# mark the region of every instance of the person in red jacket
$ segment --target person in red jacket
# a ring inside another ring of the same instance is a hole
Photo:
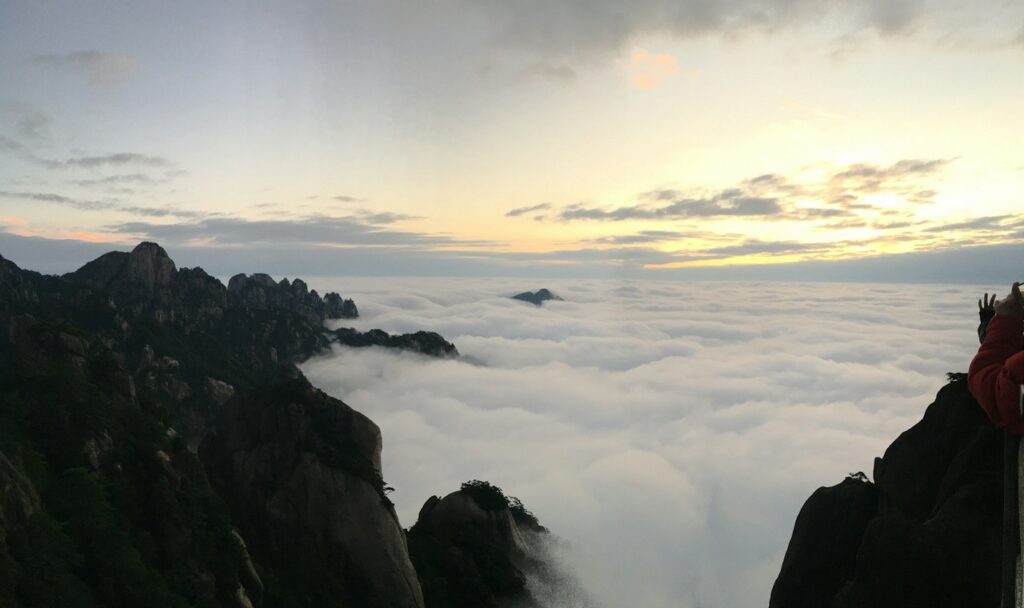
[[[1024,608],[1024,574],[1019,557],[1023,552],[1024,542],[1022,515],[1019,505],[1024,504],[1024,446],[1019,437],[1024,433],[1024,327],[1024,298],[1021,294],[1020,283],[1013,283],[1009,297],[999,301],[990,301],[987,293],[979,305],[980,323],[978,333],[982,343],[969,368],[968,377],[969,390],[994,424],[1006,431],[1004,442],[1004,476],[1001,608]]]
[[[995,303],[995,315],[985,328],[984,339],[969,368],[968,375],[969,390],[994,424],[1014,435],[1024,434],[1024,411],[1021,407],[1024,381],[1024,298],[1020,290],[1020,283],[1015,282],[1008,297]]]

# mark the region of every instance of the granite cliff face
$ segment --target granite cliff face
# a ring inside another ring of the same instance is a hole
[[[380,474],[381,433],[371,420],[310,386],[295,369],[288,378],[270,388],[228,401],[219,413],[215,432],[204,438],[200,453],[214,488],[226,499],[248,542],[281,573],[306,580],[307,606],[364,606],[368,608],[415,608],[424,606],[419,583],[408,555],[404,534],[386,494]],[[268,589],[269,606],[286,602],[288,589]]]
[[[993,427],[968,391],[964,375],[951,375],[951,382],[941,390],[921,421],[898,437],[875,463],[873,483],[865,477],[852,476],[836,486],[818,489],[802,507],[770,602],[771,608],[812,608],[959,607],[998,608],[1000,603],[1003,466],[1003,435]]]
[[[323,322],[357,315],[355,304],[331,292],[322,297],[300,280],[275,281],[265,274],[235,276],[226,287],[201,269],[178,269],[160,246],[145,242],[130,252],[109,253],[60,278],[26,271],[0,258],[0,606],[308,607],[444,607],[444,600],[424,601],[420,580],[381,474],[381,432],[371,420],[312,387],[293,364],[336,343],[406,349],[433,356],[458,356],[454,346],[432,331],[393,336],[380,331],[328,330]],[[433,573],[432,583],[455,589],[475,577],[431,563],[429,556],[416,565]],[[501,544],[497,550],[517,555],[515,545]],[[457,519],[439,528],[457,534]]]

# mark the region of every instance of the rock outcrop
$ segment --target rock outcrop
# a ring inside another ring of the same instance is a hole
[[[941,390],[921,421],[898,437],[874,464],[874,483],[853,476],[836,486],[818,489],[802,507],[770,602],[771,608],[868,608],[959,607],[998,608],[1000,602],[1003,463],[1003,435],[993,427],[968,391],[963,375],[951,375],[951,382]]]
[[[267,274],[254,274],[250,276],[239,274],[231,278],[228,285],[228,298],[230,303],[253,310],[270,311],[282,309],[292,310],[303,317],[311,324],[321,324],[327,319],[354,318],[359,315],[353,300],[344,300],[338,294],[331,292],[324,299],[314,290],[309,290],[307,284],[299,278],[291,282],[286,278],[277,283]]]
[[[537,306],[541,306],[543,302],[552,300],[557,301],[562,301],[564,299],[554,294],[546,288],[543,288],[535,292],[523,292],[512,296],[512,299],[528,302]]]
[[[380,472],[381,435],[378,427],[369,419],[312,387],[294,370],[293,377],[228,401],[220,411],[216,431],[204,440],[200,453],[214,488],[226,498],[247,539],[276,571],[301,582],[302,605],[313,607],[422,608],[423,601],[418,580],[409,558],[404,535],[386,494]],[[287,589],[268,590],[271,606],[284,602]]]
[[[559,567],[551,552],[555,540],[517,498],[505,496],[501,489],[487,482],[474,480],[463,484],[460,490],[441,497],[435,496],[428,499],[421,509],[416,523],[408,532],[410,552],[421,581],[427,608],[496,608],[500,606],[513,606],[517,608],[560,608],[566,606],[588,606],[589,601],[573,576]]]
[[[333,331],[333,335],[337,343],[352,347],[362,347],[375,346],[405,350],[439,358],[457,357],[459,354],[456,346],[435,332],[421,331],[410,333],[393,335],[379,329],[373,329],[363,332],[350,328],[340,328]]]

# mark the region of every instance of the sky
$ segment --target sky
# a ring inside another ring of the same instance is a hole
[[[1014,247],[1023,243],[1024,121],[1024,4],[1010,0],[750,0],[526,1],[346,2],[342,1],[80,2],[7,0],[0,7],[0,253],[25,266],[69,270],[86,260],[73,254],[96,242],[111,250],[154,239],[187,259],[234,260],[245,267],[268,257],[293,274],[322,266],[340,274],[704,277],[799,275],[800,263],[835,264],[824,276],[901,254],[944,254],[904,259],[920,275],[942,270],[952,255],[983,247]],[[867,280],[901,280],[885,262]],[[1005,249],[985,258],[997,264]]]
[[[860,283],[759,283],[554,279],[548,285],[566,300],[537,307],[507,298],[523,286],[520,279],[319,279],[310,285],[356,298],[362,317],[337,323],[398,332],[434,329],[455,343],[464,358],[445,361],[391,350],[335,348],[334,352],[307,361],[301,368],[317,386],[369,416],[382,428],[383,472],[403,526],[412,526],[421,506],[431,495],[445,495],[469,479],[486,479],[522,501],[561,541],[563,566],[580,580],[589,604],[554,602],[553,607],[758,608],[766,605],[801,505],[818,486],[839,484],[850,472],[872,474],[873,462],[899,434],[919,420],[950,372],[964,371],[977,347],[975,302],[981,287]]]

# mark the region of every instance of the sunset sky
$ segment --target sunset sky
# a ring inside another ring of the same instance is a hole
[[[292,271],[404,274],[545,274],[671,277],[697,266],[709,277],[726,267],[874,259],[903,253],[934,267],[977,252],[1021,252],[1024,229],[1024,4],[1008,0],[964,2],[913,0],[682,0],[522,2],[19,2],[0,3],[0,255],[39,269],[71,269],[85,253],[154,239],[194,263],[230,259],[237,265],[288,259]]]

